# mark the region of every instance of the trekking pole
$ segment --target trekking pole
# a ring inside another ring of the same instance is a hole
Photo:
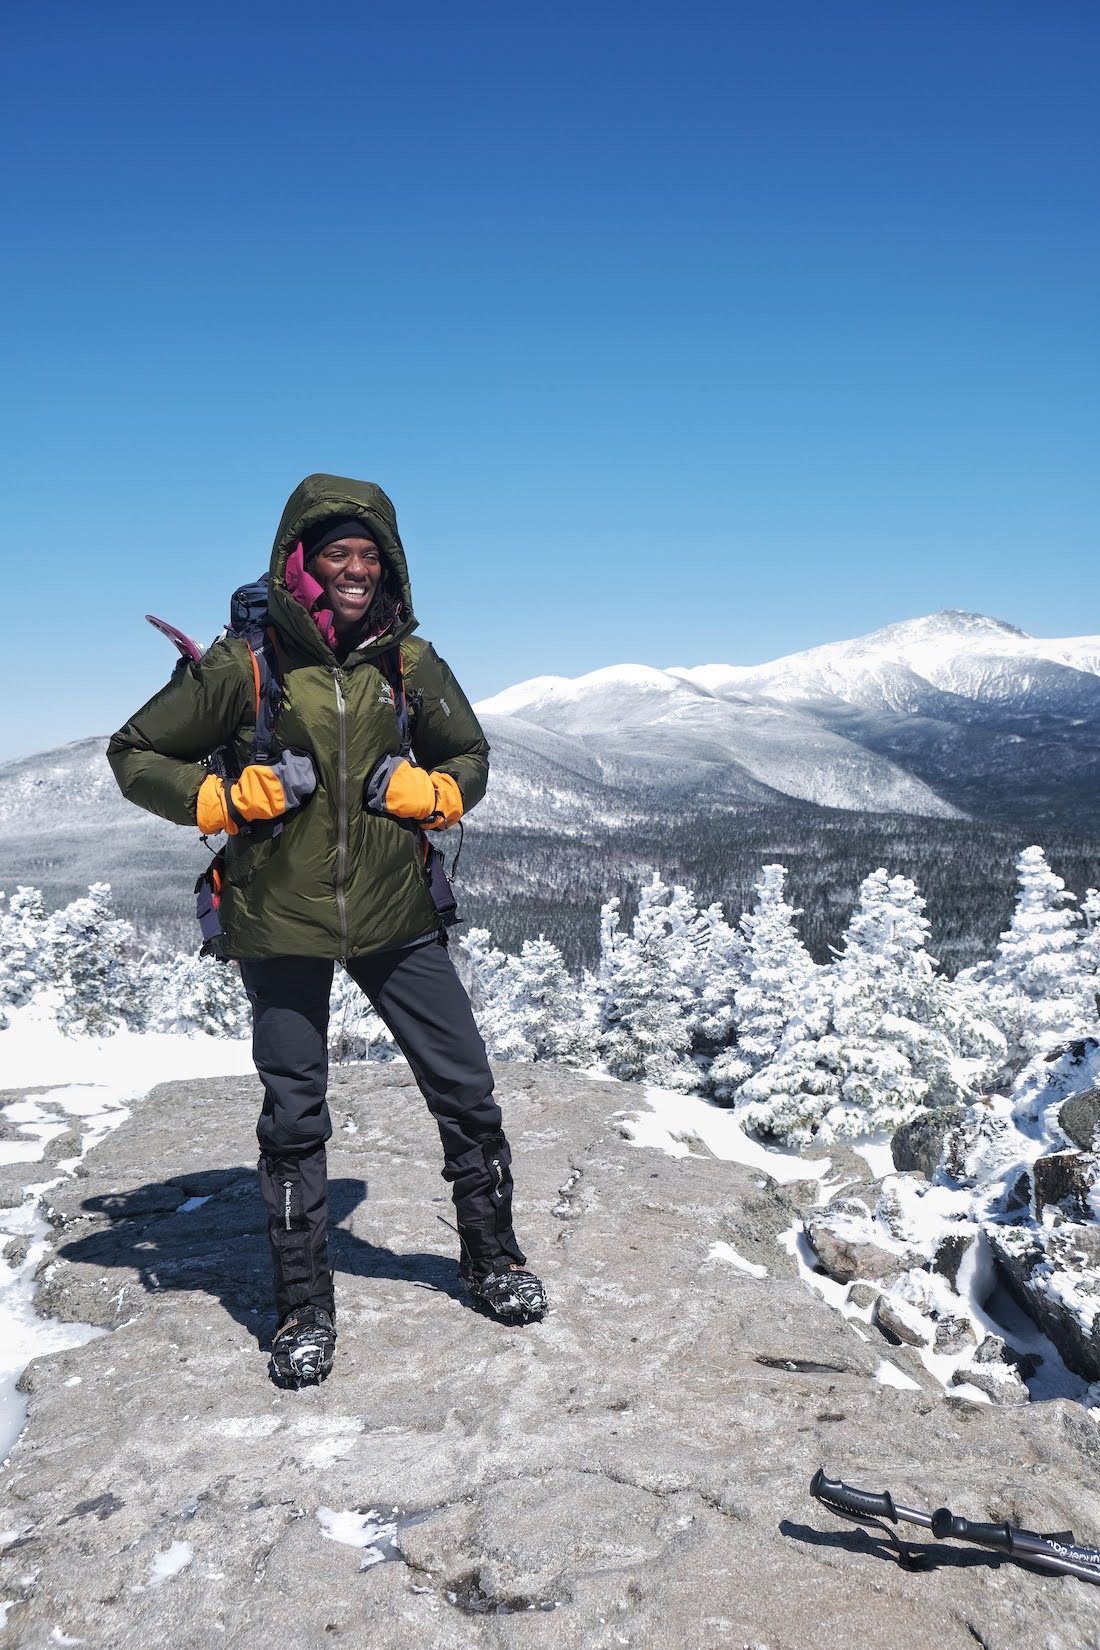
[[[903,1521],[930,1530],[936,1540],[956,1539],[1004,1553],[1009,1559],[1057,1573],[1071,1574],[1089,1582],[1100,1583],[1100,1549],[1077,1545],[1071,1532],[1043,1535],[1003,1523],[997,1524],[972,1521],[940,1508],[930,1514],[896,1504],[889,1492],[869,1492],[826,1477],[821,1467],[812,1478],[809,1491],[829,1512],[853,1522],[881,1527],[899,1553],[902,1563],[910,1569],[926,1561],[931,1548],[904,1544],[889,1525]]]

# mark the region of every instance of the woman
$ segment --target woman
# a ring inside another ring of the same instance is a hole
[[[197,664],[181,665],[170,682],[112,738],[107,756],[126,797],[174,822],[227,833],[225,876],[220,908],[226,956],[237,959],[253,1011],[253,1053],[265,1096],[258,1125],[260,1185],[268,1213],[278,1325],[271,1352],[274,1378],[290,1385],[322,1379],[331,1369],[335,1344],[333,1285],[328,1261],[326,1151],[331,1125],[326,1101],[328,1004],[335,960],[341,960],[395,1037],[439,1126],[460,1236],[462,1277],[475,1298],[505,1320],[539,1317],[547,1302],[512,1232],[510,1154],[482,1042],[446,949],[446,934],[428,886],[422,831],[450,826],[483,797],[489,748],[463,690],[429,643],[412,637],[416,627],[405,560],[392,504],[378,486],[328,475],[311,475],[294,491],[283,513],[271,556],[268,607],[283,692],[270,755],[256,761],[257,682],[248,645],[234,635],[220,639]],[[236,783],[211,773],[202,758],[227,743],[235,756]],[[400,656],[412,746],[403,748],[395,695],[401,692]]]

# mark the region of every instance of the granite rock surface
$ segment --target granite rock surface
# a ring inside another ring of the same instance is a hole
[[[943,1545],[922,1574],[901,1570],[881,1536],[839,1524],[807,1495],[815,1468],[914,1505],[1100,1538],[1100,1428],[1074,1403],[975,1406],[941,1392],[909,1349],[838,1316],[800,1277],[785,1236],[801,1223],[787,1194],[763,1173],[693,1152],[676,1158],[625,1139],[620,1115],[645,1105],[639,1090],[541,1066],[499,1068],[499,1091],[515,1153],[518,1233],[552,1298],[544,1323],[506,1328],[471,1308],[461,1292],[435,1130],[405,1067],[345,1068],[333,1076],[331,1153],[339,1330],[336,1371],[320,1389],[281,1393],[268,1382],[268,1261],[254,1173],[256,1086],[240,1079],[164,1084],[47,1195],[54,1247],[38,1269],[39,1310],[103,1326],[108,1334],[28,1366],[29,1421],[0,1478],[0,1599],[11,1602],[0,1646],[31,1650],[78,1642],[93,1650],[370,1646],[372,1650],[602,1650],[625,1645],[663,1650],[1082,1650],[1100,1646],[1100,1592],[1079,1581],[1033,1574],[980,1550]],[[885,1358],[914,1383],[904,1391],[876,1377]]]

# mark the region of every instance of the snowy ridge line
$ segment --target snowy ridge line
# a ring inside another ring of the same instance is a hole
[[[78,1164],[131,1114],[132,1108],[157,1084],[167,1080],[237,1075],[253,1070],[247,1046],[216,1042],[207,1037],[121,1031],[109,1037],[67,1037],[41,1006],[12,1010],[2,1035],[7,1090],[35,1089],[0,1106],[0,1116],[26,1139],[0,1140],[0,1165],[24,1165],[24,1200],[13,1208],[0,1209],[0,1439],[0,1460],[6,1460],[26,1420],[26,1401],[15,1386],[28,1364],[36,1357],[83,1344],[104,1332],[101,1328],[40,1317],[34,1309],[35,1274],[51,1248],[51,1231],[39,1207],[42,1194],[74,1174]],[[78,1133],[75,1152],[50,1163],[48,1178],[34,1178],[49,1143],[71,1132]]]
[[[541,676],[524,681],[476,703],[478,713],[515,716],[535,706],[573,702],[623,691],[652,696],[673,695],[686,688],[716,698],[742,694],[794,698],[828,692],[844,698],[846,689],[866,692],[867,679],[900,664],[931,688],[971,697],[996,696],[995,665],[1024,670],[1029,661],[1040,661],[1087,675],[1100,675],[1100,635],[1055,639],[1037,639],[1013,626],[978,614],[946,611],[920,619],[903,621],[849,641],[829,643],[757,665],[710,665],[660,668],[635,664],[602,667],[577,677]],[[965,666],[976,659],[984,666],[985,678]]]
[[[756,665],[714,664],[663,669],[631,663],[597,669],[578,677],[538,676],[478,702],[477,708],[505,755],[500,816],[491,796],[488,815],[498,826],[524,811],[524,788],[532,774],[544,779],[553,771],[540,758],[554,738],[560,761],[577,775],[596,758],[596,783],[628,779],[630,796],[650,793],[666,811],[690,792],[716,810],[733,801],[775,804],[780,798],[855,812],[951,819],[1015,817],[1019,796],[1046,794],[1057,812],[1088,830],[1096,755],[1092,732],[1100,715],[1100,636],[1041,640],[983,615],[946,612]],[[1066,751],[1063,768],[1050,761],[1048,734]]]

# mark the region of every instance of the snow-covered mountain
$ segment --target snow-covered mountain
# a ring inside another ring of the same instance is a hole
[[[601,669],[577,678],[539,676],[483,701],[477,707],[493,737],[536,747],[534,728],[555,734],[599,762],[601,776],[628,785],[643,777],[662,791],[692,785],[697,799],[745,798],[765,792],[834,807],[946,817],[961,813],[1032,813],[1066,824],[1085,821],[1100,800],[1100,636],[1041,641],[1004,622],[977,614],[943,612],[755,666],[715,665],[661,669],[631,664]]]
[[[737,702],[763,698],[797,704],[833,699],[855,706],[922,714],[983,704],[1070,716],[1095,714],[1100,708],[1100,636],[1040,641],[1002,621],[966,612],[945,611],[919,619],[901,622],[857,638],[796,653],[759,666],[710,665],[662,670],[636,664],[605,668],[574,679],[546,675],[523,682],[479,703],[479,713],[519,716],[542,725],[578,732],[647,720],[685,690],[704,697]]]
[[[653,867],[673,871],[678,839],[721,878],[750,882],[760,862],[779,856],[797,868],[800,852],[821,866],[826,832],[831,853],[864,875],[868,864],[841,843],[867,834],[869,815],[913,843],[970,842],[975,820],[1011,826],[1013,852],[1060,829],[1094,834],[1100,803],[1100,637],[1043,641],[982,615],[943,613],[757,666],[609,667],[578,678],[543,677],[519,684],[478,705],[494,752],[489,795],[470,820],[471,849],[464,858],[463,888],[499,922],[500,903],[535,902],[540,925],[570,898],[596,908],[616,875],[624,886]],[[110,880],[124,915],[179,933],[187,928],[191,888],[208,855],[196,836],[130,806],[117,791],[98,738],[0,766],[0,890],[26,882],[43,888],[51,905],[73,899],[95,880]],[[960,847],[952,875],[975,882],[974,855]]]

